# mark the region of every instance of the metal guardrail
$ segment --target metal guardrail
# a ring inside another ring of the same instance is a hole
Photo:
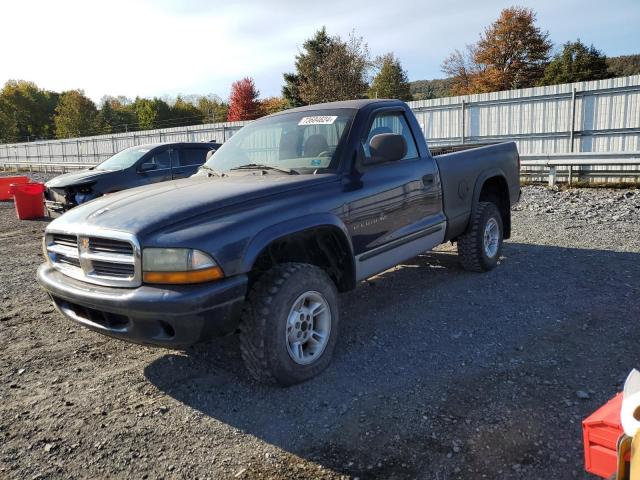
[[[640,178],[640,152],[580,152],[571,154],[533,154],[521,156],[521,167],[539,167],[535,170],[521,170],[521,176],[537,178],[547,176],[549,186],[555,185],[560,176],[564,176],[571,185],[575,176],[579,177],[626,178],[633,178],[637,182]],[[603,166],[607,169],[597,169]],[[582,167],[588,167],[587,171]],[[611,167],[621,167],[616,169]]]
[[[521,176],[525,178],[536,179],[547,177],[549,186],[553,186],[558,182],[560,177],[565,177],[568,183],[572,183],[574,177],[627,178],[631,178],[640,183],[640,151],[636,152],[578,153],[569,154],[565,153],[557,154],[537,154],[521,155]],[[65,172],[71,170],[87,168],[98,163],[76,162],[30,162],[19,161],[15,162],[5,162],[2,166],[4,171],[15,170],[16,172],[20,170],[54,172]],[[605,166],[606,170],[596,169]],[[615,170],[611,167],[621,167]],[[584,166],[590,169],[585,171]]]

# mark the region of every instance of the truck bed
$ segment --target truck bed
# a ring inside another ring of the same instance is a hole
[[[515,142],[506,142],[497,144],[485,145],[433,156],[439,170],[443,194],[443,209],[448,222],[446,240],[452,240],[464,232],[467,226],[475,199],[479,198],[481,186],[486,178],[502,174],[507,180],[510,205],[518,201],[520,189],[519,184],[519,156]]]

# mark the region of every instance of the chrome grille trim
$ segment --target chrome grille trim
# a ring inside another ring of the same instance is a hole
[[[132,288],[141,285],[141,251],[139,243],[134,235],[125,232],[102,229],[78,230],[78,231],[47,229],[45,236],[46,247],[50,263],[55,268],[64,274],[79,280],[99,285]]]

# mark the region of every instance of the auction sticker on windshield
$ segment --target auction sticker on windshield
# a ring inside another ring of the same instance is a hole
[[[307,117],[304,117],[299,121],[298,125],[326,125],[333,124],[337,117],[338,116],[311,116]]]

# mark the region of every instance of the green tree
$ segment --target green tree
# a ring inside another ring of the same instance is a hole
[[[285,84],[282,90],[282,95],[288,103],[290,107],[296,107],[307,103],[303,97],[308,95],[309,86],[317,83],[319,73],[333,43],[334,39],[328,36],[325,26],[316,32],[312,38],[308,39],[303,43],[301,52],[296,55],[295,62],[296,73],[283,73]],[[301,93],[304,88],[305,94]]]
[[[11,143],[19,141],[18,128],[12,111],[8,106],[6,100],[0,96],[0,143]]]
[[[49,137],[53,132],[53,126],[52,117],[58,101],[58,94],[40,89],[32,82],[21,80],[8,80],[0,92],[0,98],[2,99],[4,115],[10,117],[17,130],[16,139],[23,140]]]
[[[201,111],[192,103],[179,95],[171,106],[170,111],[171,118],[180,125],[190,125],[203,123],[204,118]]]
[[[544,76],[540,82],[541,85],[550,85],[602,79],[610,77],[606,57],[592,45],[589,48],[578,39],[576,42],[568,42],[564,44],[562,51],[556,54],[546,68]]]
[[[92,135],[96,132],[98,111],[95,105],[89,98],[85,96],[83,90],[71,90],[61,94],[54,115],[54,121],[57,138],[66,138]]]
[[[340,37],[333,37],[331,46],[318,73],[317,82],[302,85],[301,91],[304,99],[309,103],[339,101],[365,97],[368,87],[367,75],[371,65],[368,47],[361,37],[357,37],[352,32],[347,41],[342,41]]]
[[[171,117],[171,109],[167,102],[161,99],[155,97],[151,99],[136,97],[132,105],[132,107],[137,119],[137,129],[143,130],[173,126],[173,120]]]
[[[101,133],[118,133],[127,131],[134,128],[137,123],[137,118],[129,99],[123,96],[114,97],[112,96],[104,96],[101,101],[100,108],[97,121],[99,129]]]
[[[329,37],[324,26],[310,39],[304,41],[302,52],[297,55],[295,63],[296,72],[284,74],[285,84],[283,88],[283,96],[288,102],[290,106],[350,99],[364,96],[368,87],[367,76],[370,65],[368,48],[361,38],[351,34],[348,40],[344,42],[339,36]]]
[[[283,73],[284,82],[285,83],[282,88],[282,96],[287,103],[288,107],[296,107],[301,106],[304,104],[300,95],[299,86],[301,81],[300,76],[294,73]]]
[[[388,53],[377,58],[375,62],[378,68],[378,72],[374,77],[369,90],[369,98],[381,98],[398,99],[408,101],[413,98],[411,93],[410,86],[406,73],[402,67],[399,60],[395,57],[393,53]]]
[[[196,104],[203,118],[203,123],[213,123],[226,122],[228,113],[229,106],[228,103],[223,102],[221,98],[216,95],[200,96]]]

